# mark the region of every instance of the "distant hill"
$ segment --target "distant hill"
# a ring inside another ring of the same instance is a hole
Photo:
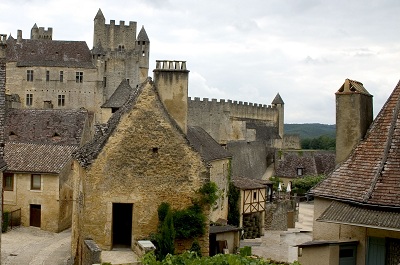
[[[311,123],[313,124],[284,124],[284,133],[287,134],[298,134],[300,138],[300,139],[313,138],[317,138],[323,135],[326,135],[335,138],[336,136],[336,125],[331,125],[315,123]]]

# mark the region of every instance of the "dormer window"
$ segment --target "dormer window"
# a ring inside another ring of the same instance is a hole
[[[304,173],[304,168],[297,168],[297,176],[302,176]]]

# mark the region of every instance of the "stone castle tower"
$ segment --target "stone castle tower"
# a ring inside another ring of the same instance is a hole
[[[348,156],[358,142],[363,139],[369,127],[373,120],[373,103],[372,96],[363,86],[363,84],[357,81],[346,79],[345,82],[336,93],[336,164],[343,162]]]
[[[126,26],[124,21],[120,21],[119,25],[115,25],[115,20],[110,20],[110,24],[106,24],[104,16],[100,8],[94,19],[94,24],[93,47],[92,52],[94,63],[99,70],[99,75],[103,77],[103,85],[105,89],[105,99],[109,98],[121,82],[125,78],[133,88],[148,77],[149,61],[150,41],[143,26],[137,35],[137,23],[132,21]]]
[[[31,30],[31,39],[43,39],[52,40],[52,36],[53,30],[50,26],[46,31],[44,28],[45,27],[38,27],[36,23],[35,23]],[[22,32],[20,33],[22,34]],[[21,36],[22,39],[22,35]]]

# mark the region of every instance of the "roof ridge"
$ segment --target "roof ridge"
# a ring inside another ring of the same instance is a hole
[[[396,126],[396,121],[397,121],[400,109],[400,104],[399,97],[397,97],[396,104],[393,113],[390,126],[387,137],[386,144],[383,155],[383,157],[380,162],[380,164],[373,178],[370,186],[363,199],[363,202],[367,202],[370,198],[375,187],[379,179],[382,175],[382,172],[386,163],[393,138],[393,134]],[[398,84],[397,89],[400,89]]]

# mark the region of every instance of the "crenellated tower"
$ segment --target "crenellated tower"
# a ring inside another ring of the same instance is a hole
[[[52,37],[53,29],[50,27],[49,26],[47,30],[44,29],[44,27],[38,27],[36,23],[35,23],[31,30],[31,39],[39,39],[52,40]]]
[[[149,63],[150,41],[143,26],[137,36],[137,22],[130,21],[126,26],[125,21],[120,21],[118,26],[114,20],[110,20],[110,24],[106,24],[106,20],[100,8],[94,19],[94,29],[92,54],[94,63],[99,70],[99,79],[103,81],[104,94],[103,94],[104,102],[110,98],[122,80],[127,80],[130,86],[135,87],[146,79],[148,75]]]

